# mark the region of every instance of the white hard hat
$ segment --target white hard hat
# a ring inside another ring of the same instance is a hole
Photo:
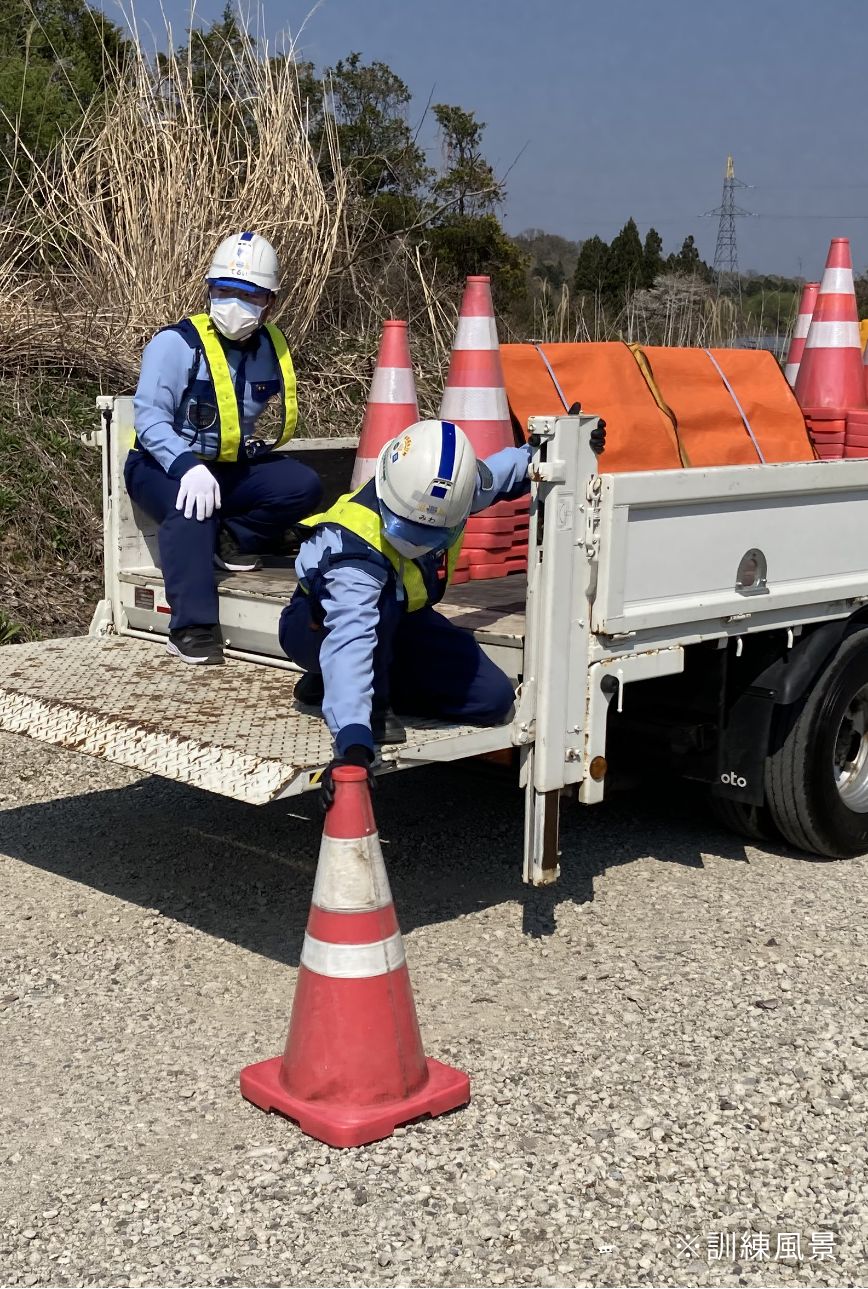
[[[451,544],[468,519],[477,484],[477,459],[469,440],[459,426],[449,421],[427,420],[414,424],[384,446],[379,455],[375,477],[376,491],[387,537],[400,553],[413,557]]]
[[[212,285],[256,289],[266,289],[274,293],[279,289],[279,267],[276,253],[273,247],[264,237],[252,232],[240,232],[226,237],[217,248],[207,274],[207,282]]]

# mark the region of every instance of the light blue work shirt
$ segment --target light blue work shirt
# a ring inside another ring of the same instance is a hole
[[[323,590],[320,596],[326,634],[321,645],[320,662],[325,694],[322,712],[340,752],[345,751],[338,733],[352,729],[351,741],[362,741],[373,747],[370,730],[373,689],[373,657],[377,642],[380,596],[391,579],[398,600],[405,594],[390,562],[361,539],[334,525],[324,525],[302,544],[294,567],[301,583],[306,583],[315,574],[321,574]],[[471,514],[485,509],[499,500],[513,499],[527,492],[531,447],[505,448],[480,463]]]
[[[211,409],[216,409],[216,398],[204,354],[196,361],[196,353],[178,332],[169,328],[156,334],[144,349],[139,380],[134,398],[134,416],[138,445],[153,456],[171,478],[178,478],[201,461],[215,460],[219,450],[219,436],[215,427],[201,428]],[[242,346],[221,340],[238,397],[242,459],[269,447],[253,438],[256,423],[265,411],[282,417],[280,368],[266,334],[261,331]]]

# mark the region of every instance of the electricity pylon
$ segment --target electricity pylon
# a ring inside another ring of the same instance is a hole
[[[727,158],[721,204],[718,208],[705,212],[706,216],[719,216],[719,225],[713,265],[715,279],[719,293],[727,289],[734,290],[740,295],[740,286],[736,232],[736,221],[738,217],[753,216],[754,213],[735,205],[735,192],[737,188],[746,189],[752,186],[735,178],[733,156]]]

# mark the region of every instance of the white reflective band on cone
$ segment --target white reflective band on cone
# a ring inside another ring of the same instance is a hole
[[[799,368],[799,363],[794,363],[792,364],[787,364],[784,371],[785,377],[790,386],[794,386]]]
[[[377,458],[361,458],[357,457],[355,461],[350,486],[352,491],[359,487],[366,481],[374,476],[376,470]]]
[[[856,347],[861,349],[859,323],[854,321],[814,321],[811,326],[806,343],[806,348],[813,348]]]
[[[417,404],[417,397],[413,373],[409,368],[379,367],[375,370],[368,399],[369,402],[380,403]]]
[[[374,910],[391,904],[392,898],[378,837],[374,834],[356,839],[340,839],[323,836],[312,899],[313,904],[326,911],[355,912]]]
[[[853,269],[844,267],[830,267],[825,270],[821,287],[821,294],[838,293],[854,293]]]
[[[453,350],[498,350],[498,339],[495,318],[482,316],[459,317]]]
[[[797,318],[793,333],[793,339],[806,337],[810,327],[812,315],[807,313],[803,314],[799,314]]]
[[[481,388],[448,386],[444,391],[440,409],[440,417],[461,424],[462,419],[470,421],[509,421],[510,417],[505,390],[500,387],[491,387]]]
[[[403,965],[405,957],[401,935],[399,931],[387,939],[367,944],[337,944],[321,941],[305,933],[300,963],[310,970],[323,976],[346,979],[369,978],[388,973]]]

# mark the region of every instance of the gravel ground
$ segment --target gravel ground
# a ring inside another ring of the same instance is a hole
[[[282,1048],[311,888],[320,825],[309,800],[251,808],[0,734],[0,1283],[18,1285],[381,1285],[859,1284],[866,1275],[867,859],[838,865],[743,847],[682,795],[620,798],[601,808],[564,811],[562,883],[554,892],[526,892],[520,882],[521,797],[491,770],[422,769],[382,782],[376,804],[428,1052],[470,1071],[474,1098],[468,1110],[401,1130],[391,1140],[353,1151],[332,1151],[240,1099],[237,1070]]]

